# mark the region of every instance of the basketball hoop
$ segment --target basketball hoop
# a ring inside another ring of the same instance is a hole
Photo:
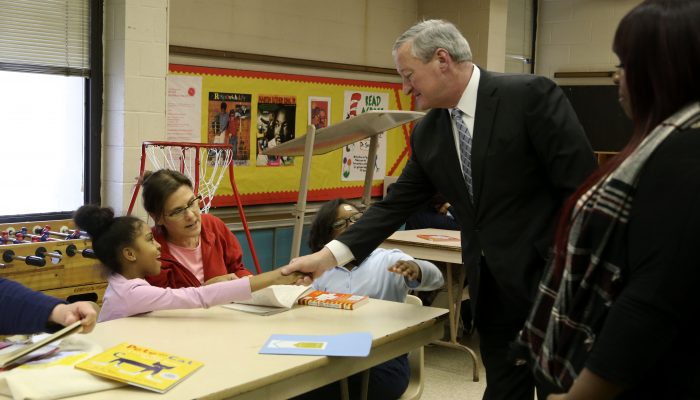
[[[192,181],[195,195],[202,195],[202,212],[207,213],[210,208],[218,187],[228,169],[230,182],[257,273],[262,273],[259,264],[243,209],[234,178],[233,163],[233,150],[230,144],[213,144],[178,142],[154,141],[145,141],[142,145],[141,161],[138,179],[133,191],[127,214],[131,214],[137,198],[144,172],[145,170],[155,171],[162,169],[166,169],[178,171],[186,176]]]

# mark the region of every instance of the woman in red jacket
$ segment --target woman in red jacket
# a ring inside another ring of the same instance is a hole
[[[237,239],[221,220],[211,215],[200,213],[201,196],[194,195],[192,182],[184,175],[176,171],[163,169],[152,173],[147,171],[144,175],[142,196],[144,208],[155,222],[153,229],[155,239],[160,243],[162,267],[160,275],[146,278],[150,285],[175,288],[199,286],[225,280],[237,279],[252,274],[242,263],[242,249]]]

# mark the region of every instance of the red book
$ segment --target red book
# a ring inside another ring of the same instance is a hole
[[[317,290],[302,297],[298,300],[298,304],[341,309],[350,310],[354,310],[367,302],[369,298],[368,296],[356,295],[340,293],[333,293]]]

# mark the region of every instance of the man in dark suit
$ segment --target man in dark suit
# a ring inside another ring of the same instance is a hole
[[[486,370],[487,386],[483,399],[533,399],[534,380],[528,366],[516,365],[509,357],[509,346],[525,321],[552,242],[557,211],[565,199],[595,169],[595,157],[571,106],[560,89],[548,79],[532,75],[506,75],[482,70],[473,64],[468,42],[453,25],[440,19],[419,22],[398,38],[394,45],[393,56],[406,93],[414,95],[419,109],[432,109],[416,124],[411,137],[411,157],[387,198],[374,204],[358,223],[319,252],[293,260],[284,271],[299,270],[318,276],[327,269],[350,259],[362,260],[405,221],[406,217],[424,205],[435,192],[441,192],[454,208],[455,216],[461,225],[463,261],[468,270],[474,320],[480,339],[480,349]],[[539,399],[547,393],[538,386]]]

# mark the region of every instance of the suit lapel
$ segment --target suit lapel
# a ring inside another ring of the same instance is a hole
[[[491,74],[482,69],[477,96],[475,115],[474,134],[472,146],[472,161],[471,161],[473,176],[472,175],[475,204],[473,208],[477,209],[482,192],[482,188],[485,166],[485,159],[492,134],[492,129],[494,120],[498,106],[498,98],[495,96],[497,88],[492,85]]]

